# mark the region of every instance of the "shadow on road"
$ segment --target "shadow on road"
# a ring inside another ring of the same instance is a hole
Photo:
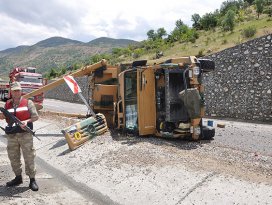
[[[38,137],[48,137],[46,136],[53,137],[64,137],[64,135],[62,134],[34,134]]]
[[[69,149],[66,150],[58,154],[57,156],[63,156],[71,152],[71,150]]]
[[[136,135],[130,134],[121,133],[117,131],[113,130],[111,130],[111,135],[113,140],[117,141],[121,141],[121,144],[125,144],[129,146],[139,143],[147,142],[153,144],[157,146],[168,146],[175,147],[179,149],[188,150],[196,149],[203,146],[203,144],[207,144],[211,142],[211,140],[207,140],[193,141],[191,139],[171,138],[160,138],[152,135],[148,136],[142,137]]]
[[[19,187],[21,186],[13,187],[7,187],[4,185],[0,185],[0,198],[1,196],[4,197],[16,197],[21,198],[21,196],[17,196],[17,195],[26,191],[29,190],[29,187]]]
[[[59,140],[50,148],[48,149],[50,150],[55,149],[62,146],[66,145],[67,143],[66,139],[61,139],[63,140]],[[67,154],[71,152],[70,149],[68,149],[58,154],[57,156],[65,156],[63,155]]]
[[[58,141],[57,140],[56,144],[55,144],[50,148],[48,149],[50,150],[60,147],[68,143],[65,141],[67,140],[63,139]]]

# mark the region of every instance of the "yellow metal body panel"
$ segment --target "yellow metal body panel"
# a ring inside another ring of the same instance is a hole
[[[94,89],[93,93],[94,109],[97,110],[104,109],[109,110],[113,110],[113,103],[112,104],[107,106],[105,104],[104,106],[101,104],[103,96],[113,96],[113,102],[118,102],[117,101],[117,94],[118,86],[116,85],[110,85],[96,84]]]
[[[84,120],[80,122],[74,124],[68,127],[63,129],[62,132],[64,135],[70,150],[74,150],[82,145],[89,140],[96,136],[101,135],[109,130],[108,129],[108,128],[106,119],[104,115],[100,113],[95,117],[91,117]],[[100,118],[98,120],[97,116],[98,117]]]
[[[119,92],[118,90],[120,98],[120,99],[124,99],[124,76],[125,72],[123,72],[119,74]],[[123,112],[125,110],[124,105],[125,104],[121,102],[119,102],[119,104],[121,103],[122,111]],[[125,119],[123,123],[123,124],[125,123]]]
[[[95,83],[97,84],[102,83],[108,80],[117,79],[118,77],[119,72],[120,74],[120,68],[116,67],[107,67],[107,69],[103,71],[103,77],[95,77]]]
[[[155,93],[155,82],[154,80],[155,78],[153,69],[151,67],[144,70],[138,70],[137,75],[138,80],[137,83],[137,87],[138,93],[137,91],[138,111],[139,136],[140,135],[144,135],[155,134],[156,128],[156,114]]]

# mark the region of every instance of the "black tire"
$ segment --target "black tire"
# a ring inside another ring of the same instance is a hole
[[[215,129],[213,128],[214,129],[210,129],[206,127],[202,127],[201,131],[200,138],[204,140],[212,140],[214,138],[215,134]]]

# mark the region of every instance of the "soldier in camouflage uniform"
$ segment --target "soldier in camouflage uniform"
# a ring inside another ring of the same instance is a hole
[[[38,114],[34,103],[30,100],[23,99],[21,96],[22,95],[20,83],[16,82],[11,85],[11,91],[12,99],[6,102],[5,107],[10,113],[15,115],[17,118],[23,122],[23,124],[18,132],[12,133],[7,134],[7,150],[13,172],[14,172],[16,177],[12,181],[7,182],[6,186],[17,186],[23,182],[22,175],[21,150],[23,155],[25,163],[25,173],[29,176],[30,180],[29,188],[34,191],[38,191],[39,188],[36,182],[35,178],[36,170],[34,161],[35,155],[35,150],[33,144],[33,136],[27,132],[23,130],[26,125],[33,129],[33,122],[38,120]],[[1,112],[0,119],[6,119]],[[8,122],[8,119],[5,120]]]

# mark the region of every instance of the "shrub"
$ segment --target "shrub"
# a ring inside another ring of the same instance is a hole
[[[228,41],[225,39],[223,40],[222,41],[222,45],[227,44]]]
[[[189,41],[192,43],[195,43],[196,42],[196,38],[195,37],[191,37]]]
[[[205,41],[205,44],[206,46],[210,43],[211,39],[210,37],[207,37]]]
[[[199,51],[197,55],[197,57],[201,57],[204,56],[204,49],[203,49],[199,50]]]
[[[137,50],[136,48],[132,54],[133,59],[134,58],[139,58],[142,54],[143,56],[144,50],[139,48]]]
[[[268,15],[270,18],[272,15],[272,7],[268,7],[264,9],[263,13]]]
[[[255,26],[250,26],[246,28],[242,31],[241,35],[242,33],[242,36],[246,37],[244,38],[249,38],[254,36],[255,35],[257,31]]]

